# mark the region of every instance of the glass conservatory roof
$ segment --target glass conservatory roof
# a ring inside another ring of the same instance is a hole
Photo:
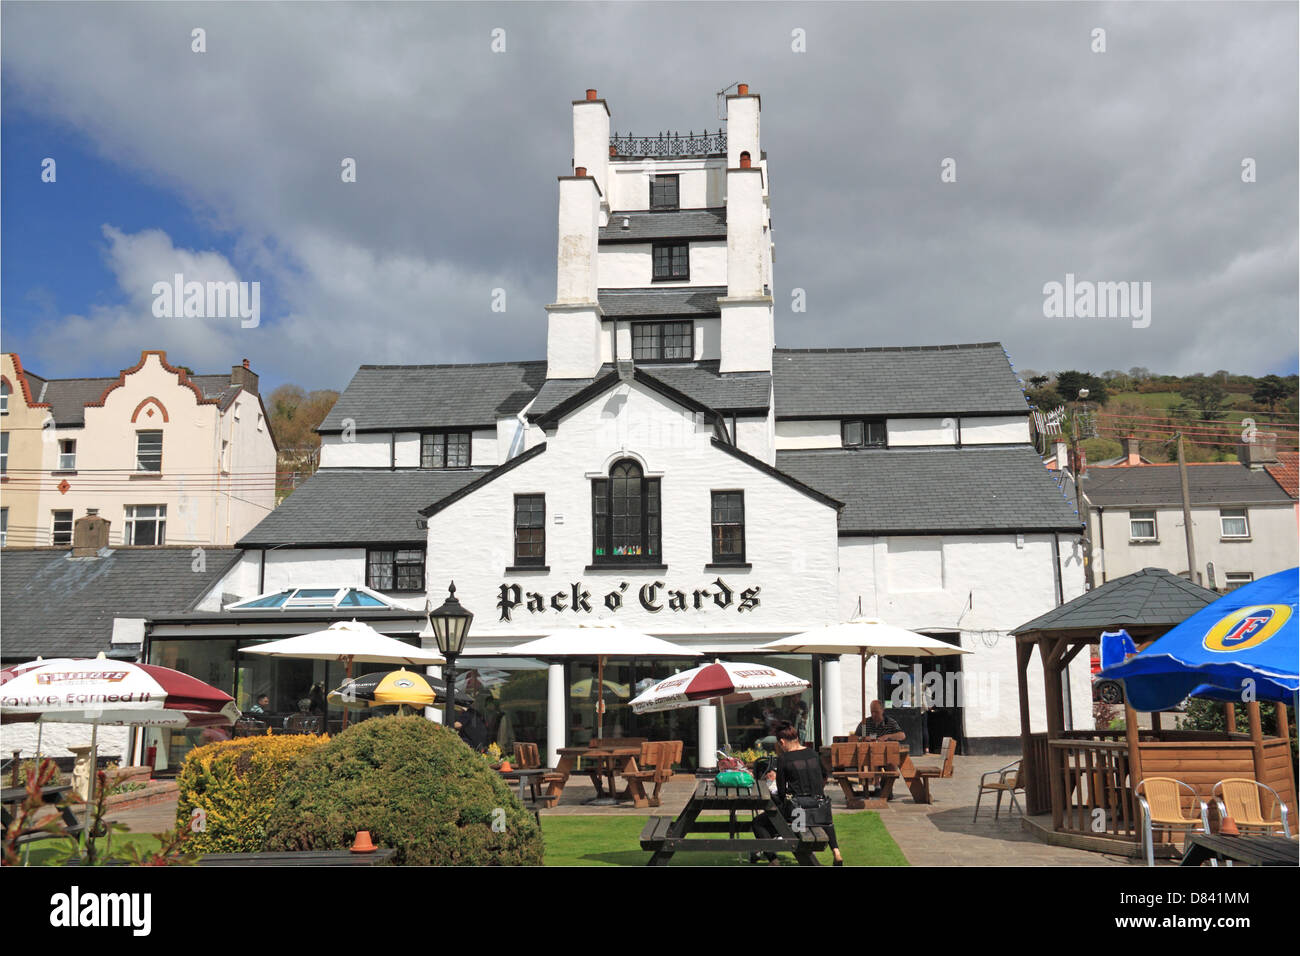
[[[225,610],[232,611],[262,610],[315,609],[391,608],[396,607],[377,593],[361,587],[345,588],[303,588],[289,589],[263,594],[254,598],[225,606]]]

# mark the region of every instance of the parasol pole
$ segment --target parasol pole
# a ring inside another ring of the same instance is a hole
[[[597,730],[596,739],[600,739],[603,735],[603,722],[604,702],[603,698],[604,682],[603,676],[605,659],[604,655],[598,655],[598,669],[596,715],[596,728]]]
[[[867,711],[866,678],[866,659],[867,661],[866,647],[860,649],[861,679],[860,678],[861,690],[861,711],[862,715],[861,720],[865,723]]]
[[[730,753],[729,738],[729,733],[727,725],[727,720],[725,712],[725,703],[723,698],[719,697],[717,703],[717,707],[722,721],[724,741],[724,749],[728,754]]]
[[[97,737],[98,721],[92,724],[92,731],[90,771],[85,817],[85,825],[87,832],[87,839],[94,835],[90,829],[91,823],[90,818],[97,780]]]
[[[349,655],[346,659],[346,664],[345,681],[350,683],[352,678],[353,657]],[[348,724],[348,709],[345,705],[343,708],[342,729],[345,730]]]

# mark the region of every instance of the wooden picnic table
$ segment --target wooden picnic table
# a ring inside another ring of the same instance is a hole
[[[299,851],[212,854],[200,856],[196,866],[326,866],[330,867],[347,866],[378,866],[389,862],[397,852],[395,848],[380,848],[368,853],[354,853],[349,850]]]
[[[543,768],[515,768],[508,771],[497,770],[507,782],[517,782],[520,803],[527,807],[525,787],[536,787],[535,781],[541,778],[547,771]]]
[[[814,854],[828,847],[828,836],[823,828],[813,826],[796,833],[782,815],[764,781],[758,781],[750,788],[719,787],[714,780],[699,780],[692,796],[678,817],[651,816],[641,835],[641,849],[653,851],[647,866],[666,866],[674,854],[679,851],[722,852],[791,852],[801,866],[820,866]],[[778,836],[770,838],[739,839],[742,833],[753,833],[753,821],[764,817]],[[699,820],[704,810],[724,810],[728,812],[727,820]],[[727,838],[688,839],[690,833],[727,833]],[[753,819],[742,822],[736,816],[742,811],[752,813]]]
[[[900,743],[899,752],[900,759],[897,776],[885,776],[881,782],[881,799],[887,801],[892,798],[893,787],[896,779],[901,778],[907,786],[916,804],[928,804],[932,802],[929,789],[910,757],[910,748],[905,744]],[[867,804],[862,795],[855,792],[849,782],[841,777],[838,781],[845,793],[848,809],[860,809]],[[830,766],[831,747],[823,747],[821,751],[824,765]],[[860,741],[860,743],[870,743],[873,741]]]
[[[640,779],[634,775],[638,773],[637,759],[641,754],[641,746],[616,746],[612,747],[571,747],[561,748],[557,751],[561,758],[556,770],[566,777],[574,772],[578,759],[590,760],[594,765],[587,771],[597,791],[597,799],[605,799],[605,794],[602,777],[608,780],[609,792],[612,800],[631,799],[637,808],[649,807],[649,802]],[[552,783],[548,790],[548,798],[554,796],[556,803],[564,784]],[[622,792],[617,791],[616,776],[624,775],[626,786]]]
[[[1232,861],[1254,866],[1300,866],[1300,849],[1295,841],[1282,836],[1270,835],[1251,835],[1229,836],[1191,833],[1187,835],[1181,866],[1200,866],[1213,858],[1222,861]]]
[[[7,829],[27,796],[26,787],[7,787],[0,791],[0,822]],[[71,807],[65,803],[59,809],[68,838],[77,839],[86,827],[85,823],[77,818]],[[74,789],[71,785],[61,784],[48,786],[41,788],[41,800],[46,805],[61,803],[63,797]],[[51,833],[36,826],[25,831],[17,838],[19,843],[27,843],[42,839],[63,838],[65,833]]]

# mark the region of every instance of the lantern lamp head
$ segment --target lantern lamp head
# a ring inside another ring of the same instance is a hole
[[[474,614],[462,606],[455,596],[454,582],[450,584],[448,597],[442,605],[435,610],[428,610],[428,602],[426,602],[426,612],[431,627],[435,634],[439,651],[444,655],[458,655],[462,652]]]

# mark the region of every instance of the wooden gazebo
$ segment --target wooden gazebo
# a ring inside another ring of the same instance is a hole
[[[1234,704],[1227,704],[1227,732],[1162,729],[1160,713],[1152,713],[1152,730],[1138,730],[1136,711],[1125,701],[1125,730],[1064,730],[1063,677],[1065,667],[1104,632],[1125,629],[1141,649],[1221,596],[1162,569],[1149,568],[1107,583],[1015,629],[1023,762],[1028,815],[1051,813],[1053,832],[1074,837],[1068,841],[1086,847],[1090,838],[1106,838],[1140,844],[1142,828],[1134,788],[1146,776],[1172,776],[1192,785],[1208,804],[1215,781],[1234,776],[1253,778],[1272,787],[1291,808],[1295,806],[1296,786],[1289,741],[1286,705],[1278,704],[1278,737],[1263,737],[1257,701],[1247,704],[1250,734],[1235,733]],[[1037,646],[1043,667],[1047,733],[1031,733],[1027,668]]]

